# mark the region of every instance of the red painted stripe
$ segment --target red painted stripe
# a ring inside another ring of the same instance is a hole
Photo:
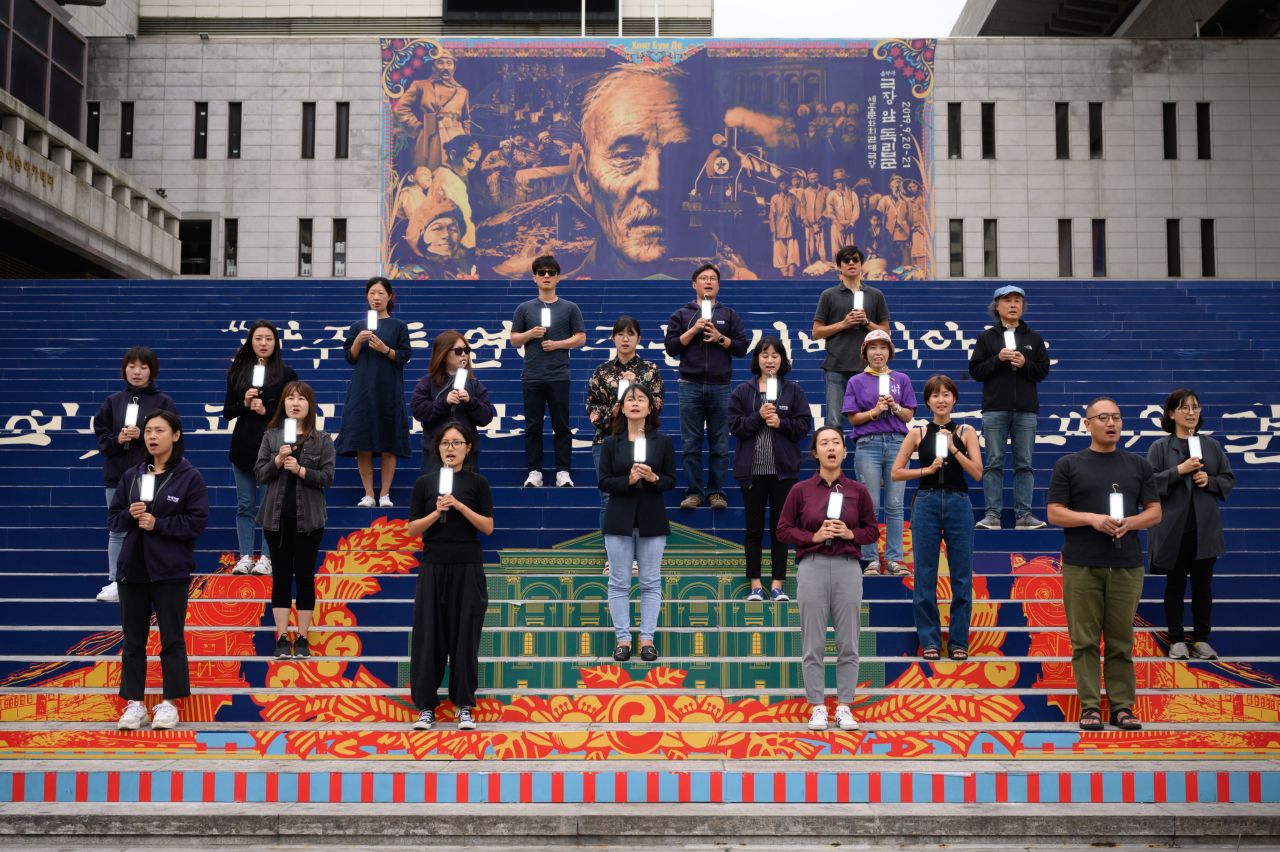
[[[899,775],[899,798],[901,803],[912,803],[914,793],[912,779],[912,775],[908,772],[901,772]]]
[[[945,776],[939,773],[933,773],[931,780],[931,799],[932,803],[939,804],[945,802]]]
[[[780,803],[786,802],[787,798],[786,783],[786,775],[782,772],[775,772],[773,775],[773,802]]]
[[[1103,785],[1103,778],[1101,773],[1093,771],[1090,775],[1090,803],[1102,803],[1104,800]]]
[[[1261,803],[1261,784],[1259,772],[1250,772],[1248,775],[1248,801],[1252,803]]]
[[[182,802],[184,798],[184,776],[182,772],[178,771],[174,771],[170,773],[170,780],[169,803],[177,803]]]
[[[1040,803],[1040,774],[1034,772],[1027,775],[1027,795],[1029,803]]]
[[[487,775],[487,792],[488,802],[493,803],[501,802],[501,775],[496,772]]]
[[[873,772],[869,774],[869,803],[881,803],[881,777],[879,772]]]
[[[723,802],[723,772],[713,772],[710,776],[710,799],[712,803],[718,804]]]
[[[151,801],[152,793],[152,773],[149,771],[143,771],[139,773],[139,801],[143,803],[147,803]]]
[[[1217,792],[1218,796],[1217,803],[1225,803],[1230,801],[1230,780],[1228,772],[1222,771],[1217,772]]]
[[[1070,781],[1070,777],[1068,773],[1058,773],[1059,795],[1059,803],[1072,803],[1072,789]]]
[[[530,803],[533,801],[532,790],[532,776],[530,772],[521,772],[519,775],[519,801],[522,803]]]
[[[56,802],[56,775],[52,772],[43,772],[44,802]],[[80,785],[82,781],[85,785],[85,796],[87,796],[87,778],[81,773],[77,773],[77,801],[86,801],[81,797]]]
[[[963,803],[972,803],[976,802],[976,777],[971,773],[964,775],[963,798]]]
[[[819,798],[818,791],[818,778],[816,773],[812,772],[807,772],[804,777],[805,779],[805,803],[817,803]]]
[[[424,803],[436,803],[438,799],[437,792],[437,774],[433,772],[424,774],[424,782],[423,799]]]
[[[457,780],[456,787],[456,799],[458,804],[464,804],[469,803],[470,799],[469,786],[469,778],[467,773],[458,773],[456,776]]]
[[[265,778],[265,795],[264,797],[266,802],[274,803],[279,801],[279,773],[275,772],[267,772]]]
[[[1126,803],[1133,803],[1135,800],[1134,775],[1132,772],[1124,772],[1122,775],[1122,801]]]
[[[1008,785],[1008,777],[1006,773],[1001,773],[996,776],[996,803],[1007,803],[1009,800]]]
[[[564,786],[565,781],[563,772],[553,772],[551,778],[551,787],[552,785],[551,797],[553,803],[563,803],[565,795]]]
[[[742,772],[742,793],[741,797],[743,803],[755,802],[755,795],[754,784],[755,778],[754,773],[748,772]]]
[[[597,773],[593,771],[583,772],[583,803],[594,803],[596,800],[596,781]]]
[[[848,803],[850,800],[850,778],[847,772],[842,772],[837,775],[837,801],[843,803]]]
[[[1198,775],[1195,771],[1188,771],[1184,773],[1186,790],[1186,803],[1195,803],[1199,802]]]
[[[373,803],[374,799],[373,782],[373,778],[372,774],[368,772],[361,773],[360,794],[360,802],[366,804]]]
[[[661,800],[660,785],[658,772],[655,771],[647,773],[646,781],[646,802],[653,804],[658,804]]]
[[[202,773],[202,802],[209,803],[216,801],[216,787],[215,782],[216,780],[215,773],[210,771],[206,771]]]
[[[1166,788],[1167,776],[1165,772],[1162,771],[1154,773],[1154,800],[1157,804],[1166,802],[1167,796]]]
[[[691,801],[691,782],[689,773],[685,772],[678,773],[678,801],[682,803],[687,803]]]
[[[107,776],[107,802],[120,802],[120,772],[109,772]]]
[[[309,803],[311,800],[310,783],[310,774],[304,771],[297,773],[297,801],[300,803]]]
[[[401,773],[395,773],[393,776],[393,787],[392,796],[395,803],[405,803],[405,776]]]
[[[82,803],[88,801],[88,777],[86,773],[78,771],[75,774],[75,802]],[[50,782],[55,777],[54,773],[47,773],[46,780],[46,802],[56,801],[56,798],[49,796]],[[54,788],[56,792],[56,784]]]
[[[341,772],[334,771],[329,773],[329,803],[338,803],[342,801],[341,780]]]
[[[234,775],[233,792],[233,802],[242,803],[247,800],[247,780],[244,772],[236,772]]]
[[[25,798],[25,773],[21,772],[14,772],[12,778],[12,797],[14,802],[22,802]]]

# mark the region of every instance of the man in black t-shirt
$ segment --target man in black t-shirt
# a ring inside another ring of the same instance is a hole
[[[1123,422],[1116,402],[1101,396],[1086,406],[1085,423],[1092,440],[1089,448],[1059,459],[1054,467],[1047,497],[1049,523],[1065,529],[1061,561],[1064,606],[1072,655],[1073,674],[1081,704],[1080,729],[1102,730],[1099,639],[1104,642],[1106,654],[1103,662],[1112,725],[1123,730],[1140,730],[1141,724],[1133,710],[1137,698],[1132,653],[1134,641],[1133,621],[1143,585],[1143,559],[1137,531],[1156,525],[1162,516],[1151,465],[1141,456],[1117,449]]]
[[[841,283],[822,292],[815,312],[811,334],[814,340],[826,340],[826,356],[821,367],[824,371],[825,425],[845,427],[842,408],[848,380],[867,367],[861,356],[862,343],[869,332],[876,329],[889,332],[889,310],[883,292],[863,283],[863,254],[858,247],[850,245],[839,249],[836,255],[836,263]],[[856,307],[860,300],[863,306]]]

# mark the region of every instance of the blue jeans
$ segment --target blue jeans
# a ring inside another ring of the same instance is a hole
[[[262,487],[253,475],[245,472],[232,465],[236,488],[237,505],[236,510],[236,529],[239,555],[252,557],[255,553],[256,527],[256,509],[261,497]]]
[[[834,426],[847,433],[848,425],[847,417],[842,413],[843,403],[848,381],[856,373],[849,373],[823,370],[826,409],[825,416],[825,425]]]
[[[884,493],[883,505],[886,528],[885,561],[903,561],[904,504],[905,482],[894,482],[889,478],[893,462],[904,438],[903,434],[895,432],[863,436],[857,439],[854,466],[857,480],[867,488],[871,496],[873,511],[879,516],[881,505],[881,489],[883,485]]]
[[[641,537],[636,529],[630,536],[606,535],[604,539],[610,565],[608,584],[608,604],[618,643],[628,643],[632,640],[629,596],[632,561],[638,563],[638,582],[640,589],[640,640],[653,641],[661,604],[661,563],[666,541],[666,536]]]
[[[1030,412],[996,411],[982,411],[982,426],[985,448],[983,483],[986,514],[999,516],[1003,508],[1004,457],[1006,442],[1011,442],[1014,467],[1013,486],[1015,517],[1030,514],[1034,480],[1032,465],[1032,453],[1034,448],[1037,414]]]
[[[591,449],[593,461],[593,466],[599,479],[599,463],[602,452],[602,443],[598,444],[593,444]],[[600,516],[599,527],[603,530],[605,514],[608,501],[608,494],[604,491],[600,489]]]
[[[951,593],[949,648],[967,648],[973,594],[972,559],[974,528],[971,502],[967,492],[925,489],[917,492],[913,505],[912,518],[913,543],[915,559],[915,582],[912,606],[916,628],[921,648],[941,648],[941,639],[937,587],[940,542],[945,541],[950,573]]]
[[[118,560],[122,549],[126,534],[108,530],[109,535],[108,542],[108,558],[109,562],[108,573],[108,582],[114,582]],[[117,489],[108,486],[105,490],[106,503],[109,510]]]
[[[682,449],[681,458],[687,481],[686,495],[696,495],[705,499],[712,493],[727,497],[726,488],[729,480],[730,464],[728,449],[728,403],[730,392],[730,384],[700,384],[679,380],[678,387]],[[703,478],[702,449],[704,434],[709,448],[708,478],[705,487]]]

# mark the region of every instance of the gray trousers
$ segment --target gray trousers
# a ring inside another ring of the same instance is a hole
[[[802,641],[802,667],[806,698],[812,706],[825,701],[825,647],[828,622],[833,627],[837,652],[836,663],[837,700],[842,704],[849,704],[853,701],[858,680],[860,613],[862,597],[862,575],[859,559],[849,556],[833,556],[815,554],[806,556],[799,565],[797,598],[800,614]]]

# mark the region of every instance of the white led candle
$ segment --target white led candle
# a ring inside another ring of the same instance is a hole
[[[1201,441],[1200,436],[1192,435],[1188,439],[1189,454],[1191,458],[1203,459]]]
[[[891,381],[889,373],[878,375],[878,394],[882,397],[891,395]]]
[[[454,475],[455,471],[450,467],[446,465],[441,467],[439,474],[439,492],[440,496],[451,495],[454,483]]]
[[[766,378],[766,383],[765,398],[768,403],[776,403],[778,399],[778,381],[777,377],[772,376]]]
[[[134,401],[126,405],[126,410],[124,420],[124,427],[135,427],[138,425],[140,405]]]
[[[550,307],[543,307],[540,311],[540,325],[545,329],[549,330],[552,323],[552,313]]]
[[[367,312],[366,329],[376,333],[378,325],[378,312],[374,310],[370,310]]]
[[[645,437],[641,436],[636,439],[633,443],[633,462],[639,464],[647,464],[647,442]]]
[[[703,299],[701,302],[701,318],[705,320],[712,320],[713,302],[709,299]]]
[[[950,446],[947,436],[941,432],[935,433],[935,458],[945,459],[949,456]]]
[[[619,380],[618,387],[618,399],[620,402],[631,385],[630,381],[624,378]]]
[[[453,385],[453,390],[457,390],[460,391],[465,390],[465,386],[468,378],[468,370],[465,368],[459,368],[454,376]]]
[[[251,382],[252,387],[260,389],[265,386],[266,376],[266,369],[265,365],[258,364],[253,366]]]
[[[861,290],[853,292],[853,310],[864,310],[865,298],[865,293]]]
[[[838,492],[832,492],[829,497],[826,515],[827,519],[835,520],[840,519],[843,507],[844,495]]]
[[[1111,518],[1117,521],[1121,521],[1125,519],[1124,506],[1124,494],[1112,492],[1109,496],[1109,514]]]
[[[156,475],[152,473],[144,473],[141,478],[140,482],[139,497],[140,501],[146,503],[152,502],[155,498],[156,486]]]
[[[283,441],[287,444],[295,444],[298,440],[298,422],[297,418],[286,418],[283,423]]]

